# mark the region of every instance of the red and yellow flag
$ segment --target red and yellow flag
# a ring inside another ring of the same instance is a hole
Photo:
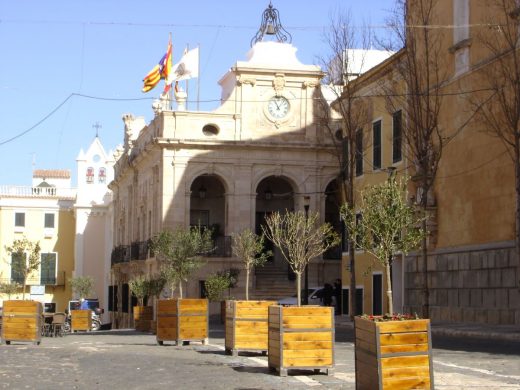
[[[166,54],[162,57],[158,64],[145,76],[143,80],[144,84],[142,90],[144,93],[148,92],[154,88],[159,82],[162,79],[166,80],[170,74],[171,70],[172,58],[172,47],[171,38],[170,38]],[[165,86],[165,93],[168,86]]]

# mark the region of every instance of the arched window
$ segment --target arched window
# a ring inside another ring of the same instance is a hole
[[[99,183],[105,183],[106,181],[106,169],[103,167],[101,167],[100,169],[99,167],[98,178]]]
[[[94,179],[94,168],[92,167],[88,167],[86,173],[86,182],[89,183],[93,183]]]

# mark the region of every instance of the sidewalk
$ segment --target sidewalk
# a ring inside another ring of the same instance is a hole
[[[438,335],[454,337],[462,337],[484,339],[490,340],[488,339],[507,341],[515,341],[520,342],[520,326],[514,325],[499,325],[472,323],[453,323],[436,321],[431,323],[431,329],[432,335]],[[335,316],[336,327],[340,327],[353,328],[353,324],[347,316]]]

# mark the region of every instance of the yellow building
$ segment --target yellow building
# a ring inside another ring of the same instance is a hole
[[[6,246],[12,245],[13,241],[25,237],[33,242],[39,242],[41,247],[41,262],[38,270],[28,276],[27,283],[26,297],[46,303],[52,303],[56,305],[50,311],[64,311],[71,296],[71,291],[67,281],[72,275],[74,264],[75,221],[73,207],[76,191],[70,187],[70,171],[58,170],[34,170],[33,175],[33,185],[28,187],[0,186],[0,281],[4,283],[17,282],[21,284],[22,280],[11,268],[11,257],[6,251]],[[10,299],[22,299],[21,287],[18,292]],[[0,300],[6,300],[9,296],[0,294]]]
[[[505,2],[505,10],[498,7],[503,2],[462,0],[435,2],[428,24],[445,27],[430,29],[431,41],[437,44],[429,49],[437,58],[439,83],[431,88],[439,96],[438,127],[441,137],[435,144],[438,151],[440,142],[444,143],[432,190],[428,192],[427,199],[431,215],[428,259],[425,273],[420,253],[409,255],[401,265],[394,264],[394,289],[399,289],[404,299],[395,305],[398,310],[421,313],[425,275],[428,294],[430,318],[445,321],[520,324],[520,295],[516,284],[520,277],[518,259],[514,250],[515,228],[515,166],[502,140],[492,135],[490,126],[475,112],[479,102],[500,103],[498,94],[493,101],[492,83],[503,82],[503,89],[512,85],[508,75],[515,72],[514,66],[499,76],[497,70],[504,69],[513,53],[506,50],[505,39],[509,26],[517,34],[515,22],[519,10],[516,1]],[[409,46],[387,61],[358,79],[367,91],[367,98],[373,101],[372,124],[364,127],[365,135],[370,139],[375,123],[382,117],[382,168],[391,164],[393,112],[387,110],[388,104],[374,92],[398,73],[397,68],[411,50]],[[368,261],[361,256],[357,267],[359,284],[363,289],[363,313],[374,313],[375,295],[380,295],[379,287],[374,289],[374,277],[365,278],[362,274],[368,267]],[[399,170],[411,176],[417,173],[409,146],[403,143],[403,166]],[[369,165],[355,183],[357,190],[370,182],[387,179],[384,174],[366,175],[373,168]],[[409,25],[424,26],[424,20],[418,23],[416,1],[430,4],[429,0],[409,1]],[[423,196],[416,181],[411,181],[411,195],[417,201]],[[404,132],[410,117],[406,114],[412,104],[403,107],[402,123]],[[370,152],[365,151],[365,162],[374,165]],[[499,57],[492,49],[493,43],[503,51]],[[494,112],[501,121],[504,114],[495,106]],[[424,48],[419,46],[416,51],[418,59],[424,54]],[[348,272],[344,277],[344,285],[349,278]],[[344,270],[349,260],[344,258]]]

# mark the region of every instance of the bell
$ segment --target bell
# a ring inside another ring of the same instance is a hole
[[[275,28],[273,24],[269,23],[268,23],[266,27],[266,34],[269,35],[275,35]]]

